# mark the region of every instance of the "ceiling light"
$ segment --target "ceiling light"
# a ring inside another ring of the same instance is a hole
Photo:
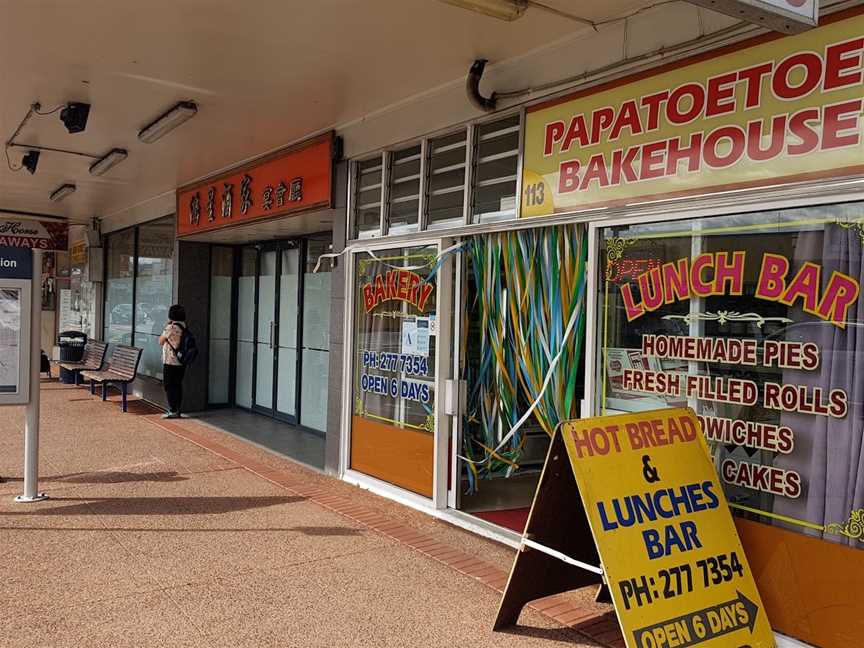
[[[85,130],[90,110],[90,104],[71,102],[60,112],[60,118],[70,134],[82,132]]]
[[[63,184],[50,194],[50,200],[54,202],[58,202],[62,200],[76,191],[76,185],[72,184]]]
[[[528,0],[439,0],[442,2],[496,18],[507,21],[512,21],[521,17],[525,12],[529,4]]]
[[[91,165],[89,169],[90,174],[96,176],[101,176],[118,164],[125,160],[128,156],[127,150],[115,148],[110,151],[103,157]]]
[[[196,103],[191,101],[184,101],[177,104],[150,124],[141,130],[138,134],[138,139],[145,143],[153,143],[178,126],[193,117],[197,112],[198,108]]]
[[[31,174],[35,174],[39,159],[40,155],[40,152],[36,150],[30,150],[23,156],[22,161],[22,167],[27,169]]]

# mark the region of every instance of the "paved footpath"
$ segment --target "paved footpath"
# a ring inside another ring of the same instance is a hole
[[[623,646],[608,608],[592,604],[588,590],[544,600],[523,614],[518,631],[494,634],[490,629],[513,555],[512,550],[300,466],[192,420],[163,422],[147,405],[134,401],[124,415],[115,399],[105,404],[86,390],[45,381],[42,386],[41,486],[52,498],[47,502],[25,505],[12,502],[22,488],[23,408],[0,409],[0,529],[0,648],[243,647],[458,647]]]

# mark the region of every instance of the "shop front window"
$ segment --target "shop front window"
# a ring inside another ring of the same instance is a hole
[[[133,306],[135,238],[135,229],[130,229],[107,236],[106,248],[106,276],[104,314],[104,338],[107,343],[130,345],[132,341],[132,333],[134,317]]]
[[[209,321],[208,396],[210,405],[221,405],[230,403],[231,352],[232,296],[232,282],[234,262],[234,250],[229,247],[212,246],[211,252],[210,315]]]
[[[106,235],[106,270],[104,312],[104,340],[112,344],[133,345],[143,349],[138,374],[162,380],[161,348],[157,341],[167,320],[168,310],[172,303],[173,279],[174,220],[172,216],[114,233]]]
[[[844,204],[669,222],[602,227],[598,260],[596,402],[599,414],[647,410],[671,406],[691,406],[699,417],[731,506],[738,516],[862,548],[864,512],[864,373],[855,369],[864,366],[864,305],[859,294],[864,272],[862,224],[864,220],[864,203]]]
[[[428,497],[432,497],[434,430],[436,334],[436,279],[434,273],[437,245],[403,249],[394,249],[360,253],[355,256],[355,289],[353,349],[353,387],[350,468]]]
[[[139,226],[138,231],[138,252],[136,262],[137,273],[135,285],[135,322],[134,345],[142,349],[142,355],[138,370],[140,374],[162,380],[162,354],[158,339],[168,318],[168,310],[172,302],[172,287],[174,232],[174,218],[166,218]]]
[[[327,424],[327,399],[321,397],[328,393],[329,378],[330,334],[331,267],[328,262],[321,263],[318,273],[314,271],[320,256],[329,252],[331,248],[329,236],[308,239],[305,260],[305,268],[303,276],[302,315],[303,328],[302,333],[301,365],[302,369],[300,402],[300,423],[305,427],[326,432]]]

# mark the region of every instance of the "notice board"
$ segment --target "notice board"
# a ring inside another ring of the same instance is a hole
[[[708,648],[773,648],[773,634],[696,417],[690,409],[678,408],[565,422],[560,425],[553,440],[523,540],[501,605],[496,629],[516,622],[521,607],[529,601],[599,581],[596,574],[602,574],[605,595],[611,597],[628,648],[659,648],[697,646]],[[548,571],[560,574],[557,579],[537,578]]]

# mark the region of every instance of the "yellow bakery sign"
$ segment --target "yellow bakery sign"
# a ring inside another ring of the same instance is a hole
[[[605,575],[627,648],[685,648],[693,645],[708,648],[774,648],[773,634],[695,414],[690,409],[667,409],[628,415],[602,417],[564,422],[559,426]]]
[[[625,80],[530,108],[526,122],[522,207],[522,216],[537,216],[721,190],[864,172],[864,142],[862,136],[864,61],[864,18],[859,11],[838,15],[819,28],[792,37],[764,37],[697,59],[662,68],[647,77]]]

